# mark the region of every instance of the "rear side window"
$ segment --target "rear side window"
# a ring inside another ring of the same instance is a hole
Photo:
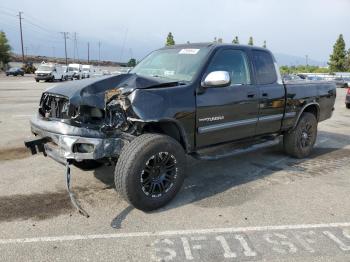
[[[255,50],[253,52],[253,61],[256,72],[257,83],[262,85],[275,83],[277,80],[276,70],[274,64],[274,62],[271,55],[268,52]]]

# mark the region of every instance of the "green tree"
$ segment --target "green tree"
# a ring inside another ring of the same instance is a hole
[[[254,37],[250,36],[249,39],[248,45],[254,45],[253,38]]]
[[[136,59],[132,58],[127,62],[127,67],[135,67],[136,65]]]
[[[235,37],[232,41],[233,44],[239,44],[239,41],[238,36],[235,36]]]
[[[350,73],[350,48],[349,48],[347,53],[345,66],[347,71],[349,71]]]
[[[10,61],[10,54],[11,48],[6,37],[5,33],[2,31],[0,31],[0,69],[4,69],[5,65],[7,65]]]
[[[166,42],[166,46],[170,46],[175,45],[174,37],[173,36],[171,32],[169,32],[167,36]]]
[[[333,52],[330,56],[330,59],[328,63],[329,66],[331,71],[335,72],[337,71],[339,72],[344,71],[346,70],[345,66],[346,62],[346,55],[345,42],[341,33],[333,47]]]
[[[266,41],[267,40],[264,40],[263,45],[262,47],[265,48],[267,48]]]
[[[289,74],[306,73],[330,73],[330,72],[329,68],[322,67],[316,66],[310,66],[301,65],[297,66],[281,66],[280,69],[281,74]]]

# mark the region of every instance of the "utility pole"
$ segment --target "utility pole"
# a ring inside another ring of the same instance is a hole
[[[74,53],[73,58],[74,56],[74,62],[76,57],[77,57],[78,62],[79,60],[79,56],[78,47],[77,38],[77,34],[78,33],[74,32]]]
[[[65,55],[66,67],[68,65],[67,52],[66,41],[68,37],[68,32],[61,32],[61,34],[62,34],[64,38],[65,48]]]
[[[306,60],[306,67],[308,67],[308,55],[305,56]]]
[[[90,58],[89,51],[89,41],[87,44],[88,57],[87,55],[88,65],[89,63]]]
[[[22,25],[21,20],[22,22],[22,18],[23,19],[21,15],[24,13],[20,11],[18,15],[20,24],[20,31],[21,41],[22,57],[22,62],[25,63],[24,51],[23,40]]]
[[[100,64],[100,52],[101,42],[99,40],[98,44],[99,50],[99,66]]]

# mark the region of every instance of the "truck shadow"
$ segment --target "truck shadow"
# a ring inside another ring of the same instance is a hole
[[[237,156],[214,161],[200,161],[189,158],[188,161],[187,175],[183,187],[174,200],[164,207],[151,213],[163,212],[189,204],[194,204],[204,208],[216,207],[237,206],[258,196],[261,191],[266,190],[266,186],[271,186],[281,178],[281,183],[288,183],[298,179],[306,179],[313,176],[329,174],[337,169],[343,168],[343,163],[349,163],[350,157],[350,149],[344,147],[350,145],[350,135],[339,134],[330,132],[320,131],[319,136],[318,143],[310,157],[303,159],[296,159],[286,156],[279,146],[268,148]],[[114,187],[113,167],[104,167],[95,170],[95,177],[109,187]],[[248,185],[248,183],[256,180],[267,180],[264,186],[257,187]],[[269,182],[269,177],[282,170],[286,170],[291,172],[285,172],[276,180]],[[127,218],[126,217],[123,210],[123,219]]]

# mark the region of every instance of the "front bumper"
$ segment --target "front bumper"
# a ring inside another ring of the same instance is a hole
[[[52,79],[52,75],[36,75],[35,78],[35,80],[48,80]]]
[[[80,161],[85,160],[96,160],[106,158],[114,158],[118,156],[125,144],[126,144],[130,141],[122,136],[118,137],[105,137],[105,134],[97,130],[94,130],[82,127],[75,127],[59,121],[47,120],[42,119],[38,114],[30,120],[32,134],[36,134],[36,137],[25,142],[25,146],[29,147],[34,155],[37,151],[42,152],[60,163],[66,163],[67,159]],[[88,144],[91,149],[87,152],[79,152],[77,149],[79,144]]]

